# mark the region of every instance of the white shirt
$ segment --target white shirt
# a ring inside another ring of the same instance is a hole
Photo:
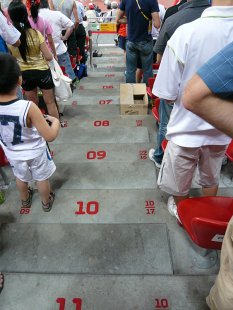
[[[12,24],[8,23],[6,17],[0,11],[0,34],[3,39],[6,43],[11,45],[16,43],[18,39],[19,39],[21,34],[20,33]]]
[[[0,104],[0,116],[1,120],[0,133],[0,143],[3,148],[6,155],[9,160],[28,160],[33,159],[40,156],[45,148],[46,144],[45,140],[40,135],[35,127],[28,128],[26,122],[28,112],[31,102],[26,100],[19,100],[17,99],[4,104]]]
[[[152,22],[152,34],[151,32],[153,39],[153,40],[157,40],[157,39],[159,35],[160,28],[158,29],[159,28],[155,28],[154,24]],[[159,14],[161,25],[162,23],[162,22],[164,18],[166,11],[164,6],[160,4],[159,5]]]
[[[82,3],[78,1],[75,1],[77,8],[79,23],[79,24],[83,24],[83,17],[85,17],[86,16],[84,7]],[[75,19],[73,13],[72,14],[71,19],[74,23],[75,21]]]
[[[53,11],[49,9],[40,9],[39,14],[40,16],[49,21],[52,27],[53,31],[52,35],[56,50],[58,56],[59,55],[63,54],[67,51],[67,47],[61,39],[61,34],[62,30],[65,30],[70,27],[73,27],[74,23],[67,17],[59,11]]]
[[[88,22],[93,23],[97,22],[97,17],[95,11],[96,10],[87,10],[86,13],[87,18]]]
[[[203,145],[228,145],[231,139],[197,116],[184,108],[181,99],[183,91],[187,83],[202,65],[229,43],[233,41],[233,6],[220,7],[214,6],[205,10],[200,18],[190,23],[180,26],[168,42],[165,50],[157,77],[154,84],[152,92],[160,98],[175,101],[167,129],[167,139],[172,141],[179,146],[188,147],[199,147]]]

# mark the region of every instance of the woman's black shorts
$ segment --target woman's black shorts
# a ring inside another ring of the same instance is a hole
[[[22,80],[23,78],[22,87],[25,91],[30,91],[38,87],[43,90],[44,89],[45,90],[52,89],[54,86],[52,77],[50,69],[46,70],[30,70],[22,71]]]

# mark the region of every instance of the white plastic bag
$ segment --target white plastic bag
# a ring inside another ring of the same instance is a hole
[[[55,95],[58,101],[65,101],[70,98],[72,97],[72,93],[70,85],[71,85],[72,81],[70,78],[64,75],[59,65],[55,59],[53,59],[53,60],[49,62],[49,65],[51,72],[55,88]]]

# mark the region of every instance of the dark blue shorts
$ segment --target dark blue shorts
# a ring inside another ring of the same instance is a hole
[[[118,46],[125,51],[126,51],[126,37],[119,36],[118,39]]]

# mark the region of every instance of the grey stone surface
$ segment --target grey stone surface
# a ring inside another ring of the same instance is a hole
[[[82,310],[154,310],[161,309],[155,306],[161,305],[161,300],[165,298],[165,306],[167,299],[168,307],[163,309],[172,310],[208,310],[205,299],[214,281],[214,276],[140,276],[90,276],[88,277],[80,275],[24,274],[7,274],[5,288],[1,294],[0,303],[0,308],[4,310],[59,310],[59,304],[55,301],[59,298],[65,299],[65,310],[74,310],[75,306],[72,302],[74,298],[78,298],[82,300],[82,307],[75,309]]]
[[[81,106],[90,107],[95,106],[99,106],[102,108],[102,112],[105,109],[101,107],[103,107],[115,105],[119,105],[119,95],[117,94],[105,95],[107,94],[96,94],[95,96],[88,94],[90,95],[85,95],[75,92],[77,93],[74,93],[72,98],[65,104],[67,108],[71,107],[75,109],[79,110]],[[117,107],[117,113],[119,113],[119,107]]]
[[[120,82],[116,82],[108,81],[105,82],[101,79],[96,80],[98,81],[91,81],[91,83],[89,83],[81,84],[77,85],[77,90],[78,94],[82,94],[82,91],[87,90],[89,90],[91,95],[95,96],[95,93],[100,90],[101,90],[103,94],[106,92],[112,91],[115,90],[118,96],[119,94],[119,92]]]
[[[138,161],[130,163],[124,162],[113,163],[105,162],[101,163],[97,162],[83,163],[73,163],[57,164],[57,169],[53,176],[51,183],[55,189],[128,189],[152,189],[156,187],[156,181],[154,175],[151,171],[155,169],[149,162],[142,162]]]
[[[74,143],[128,143],[126,144],[133,143],[145,143],[149,142],[149,137],[147,128],[143,127],[129,128],[119,128],[101,127],[96,130],[95,127],[91,128],[85,128],[76,131],[68,126],[68,127],[60,131],[59,136],[54,143],[61,143],[65,142]]]
[[[87,224],[83,225],[69,224],[2,224],[0,232],[0,265],[3,271],[8,272],[27,272],[50,273],[100,274],[101,275],[114,274],[163,274],[165,275],[172,274],[172,267],[170,257],[167,235],[166,224],[127,224],[123,225],[113,224],[100,225],[96,224]]]
[[[94,144],[96,143],[90,144],[86,143],[77,145],[78,144],[72,144],[66,143],[58,144],[54,143],[50,144],[50,148],[53,152],[54,156],[53,158],[56,163],[71,163],[86,162],[90,162],[87,157],[88,152],[95,149],[95,152],[101,151],[105,151],[107,154],[106,159],[105,157],[104,162],[131,162],[139,160],[142,161],[148,161],[148,144],[140,143],[131,144],[133,143],[127,145],[123,144]],[[152,168],[154,163],[151,163]]]

